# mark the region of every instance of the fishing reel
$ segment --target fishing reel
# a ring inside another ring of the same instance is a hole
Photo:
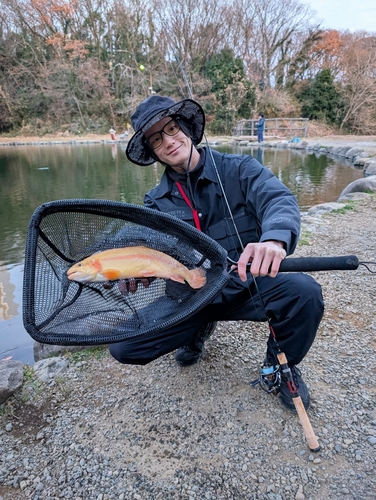
[[[259,378],[251,382],[250,385],[254,387],[259,384],[262,389],[269,394],[277,395],[280,391],[281,379],[281,372],[280,365],[272,365],[268,363],[265,363],[260,370]]]

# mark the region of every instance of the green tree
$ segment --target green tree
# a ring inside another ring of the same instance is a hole
[[[314,79],[304,85],[298,96],[299,99],[302,103],[302,113],[303,117],[317,118],[318,119],[323,120],[330,124],[334,124],[338,119],[339,112],[340,94],[337,89],[330,69],[325,69],[319,72],[318,72]]]
[[[242,59],[234,56],[234,52],[230,48],[225,48],[211,58],[206,65],[204,71],[205,77],[211,81],[212,85],[212,91],[215,96],[215,100],[208,101],[206,112],[212,113],[210,128],[213,133],[230,133],[237,119],[252,117],[256,97],[254,85],[246,78],[246,76]]]

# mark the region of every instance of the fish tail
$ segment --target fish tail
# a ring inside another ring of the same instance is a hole
[[[189,276],[187,280],[189,284],[193,289],[197,289],[203,287],[206,283],[206,273],[204,269],[200,268],[199,268],[194,269],[189,271]]]

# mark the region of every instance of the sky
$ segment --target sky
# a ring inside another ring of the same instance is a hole
[[[317,18],[323,21],[321,26],[324,28],[330,28],[340,30],[347,30],[352,31],[365,30],[369,32],[376,32],[376,0],[363,0],[359,1],[351,0],[301,0],[301,2],[310,5],[313,10],[317,12]]]

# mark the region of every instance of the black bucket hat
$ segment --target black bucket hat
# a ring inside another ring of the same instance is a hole
[[[148,147],[145,140],[144,135],[147,130],[164,117],[169,116],[174,116],[182,119],[186,122],[190,129],[190,137],[194,145],[198,145],[201,141],[203,136],[205,123],[205,117],[203,109],[198,103],[191,99],[184,99],[176,103],[171,97],[154,95],[149,97],[141,103],[131,117],[132,126],[135,132],[127,146],[126,155],[129,160],[134,163],[143,166],[152,164],[156,161],[156,157]]]

